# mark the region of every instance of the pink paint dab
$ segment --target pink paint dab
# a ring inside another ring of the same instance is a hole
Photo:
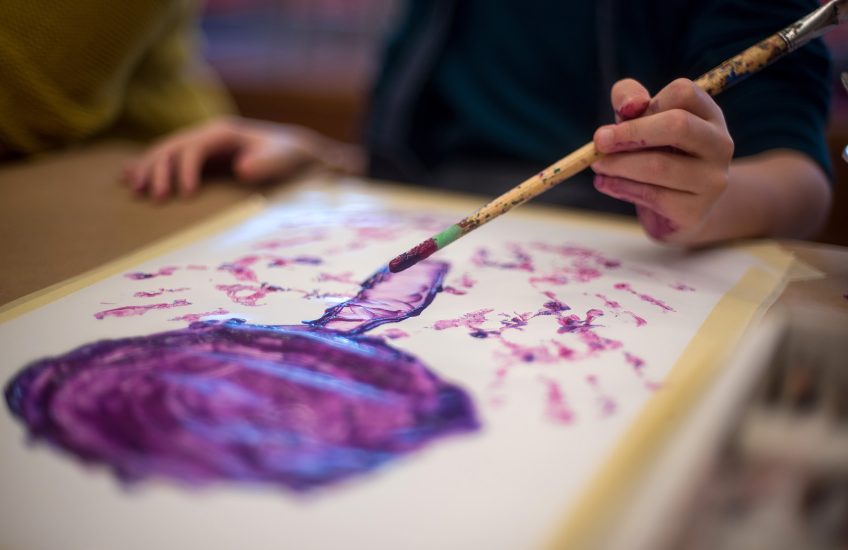
[[[403,330],[396,328],[390,328],[385,330],[382,334],[385,337],[393,340],[407,337],[410,335]]]
[[[95,313],[94,317],[100,321],[106,317],[116,317],[121,318],[125,317],[142,315],[152,310],[166,309],[191,305],[191,303],[184,299],[176,300],[171,303],[163,303],[140,306],[126,306],[107,310]]]
[[[622,290],[630,293],[638,297],[642,300],[657,306],[668,312],[674,312],[675,310],[660,300],[646,294],[639,293],[632,288],[629,283],[615,283],[614,288],[618,290]]]
[[[546,412],[548,417],[555,422],[565,424],[572,424],[575,419],[575,413],[569,408],[564,395],[558,383],[550,379],[544,378],[541,380],[545,383],[547,392],[546,399]]]
[[[170,289],[160,288],[155,291],[142,291],[136,292],[132,295],[137,298],[141,298],[154,297],[159,296],[165,293],[172,293],[186,291],[191,289],[184,287],[182,288],[178,288]]]
[[[160,268],[158,271],[151,273],[137,272],[124,274],[124,277],[134,280],[144,280],[162,276],[168,276],[172,275],[175,271],[179,269],[178,267],[170,266]]]
[[[264,284],[258,285],[232,284],[233,285],[218,285],[214,288],[225,292],[230,299],[235,303],[246,306],[254,307],[264,305],[258,301],[264,298],[270,293],[284,290],[281,287]]]
[[[229,311],[221,308],[217,308],[216,310],[207,312],[192,314],[188,314],[176,317],[169,319],[171,321],[186,321],[190,323],[196,322],[205,317],[215,315],[225,315],[229,313]]]

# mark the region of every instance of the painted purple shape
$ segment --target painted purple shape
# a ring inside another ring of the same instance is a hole
[[[391,347],[382,339],[356,334],[385,322],[398,321],[420,313],[432,300],[446,272],[447,263],[424,262],[400,275],[379,273],[366,282],[357,296],[309,324],[290,326],[252,325],[240,320],[196,322],[187,328],[145,336],[101,341],[29,365],[10,382],[4,395],[10,408],[35,436],[54,444],[86,461],[107,464],[124,481],[161,477],[195,485],[224,480],[267,483],[302,491],[360,474],[417,449],[444,435],[478,429],[479,424],[470,398],[461,388],[442,381],[417,358]],[[371,306],[373,302],[393,304],[391,308]]]
[[[440,289],[448,268],[448,264],[436,261],[423,261],[413,267],[398,273],[393,273],[387,269],[380,270],[373,275],[363,284],[359,293],[352,299],[328,309],[320,319],[307,322],[308,325],[317,326],[359,334],[382,324],[399,321],[420,314],[432,301]]]

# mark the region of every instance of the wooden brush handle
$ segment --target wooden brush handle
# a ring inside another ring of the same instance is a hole
[[[469,216],[457,223],[462,230],[462,235],[467,233],[492,219],[505,213],[511,209],[524,203],[581,171],[589,166],[603,155],[597,151],[592,141],[583,146],[491,201]]]
[[[779,33],[767,38],[717,66],[694,81],[698,86],[712,96],[716,95],[734,84],[759,71],[789,52],[789,46]]]

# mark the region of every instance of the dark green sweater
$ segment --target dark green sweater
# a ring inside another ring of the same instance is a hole
[[[367,135],[373,176],[490,194],[499,193],[590,140],[598,125],[613,121],[608,90],[616,80],[629,76],[640,81],[654,94],[677,77],[694,78],[748,46],[784,27],[817,6],[816,0],[642,0],[555,1],[411,0],[400,26],[386,52],[383,69],[374,92]],[[829,170],[824,134],[829,100],[829,58],[820,40],[801,49],[716,98],[724,112],[740,158],[776,148],[789,148],[805,153]],[[589,173],[542,196],[556,203],[625,212],[630,208],[593,191]]]

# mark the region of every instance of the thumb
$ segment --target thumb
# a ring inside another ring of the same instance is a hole
[[[611,100],[612,106],[616,114],[616,121],[619,122],[640,117],[646,110],[650,102],[651,97],[647,89],[637,81],[633,79],[623,79],[615,83],[611,90]]]

